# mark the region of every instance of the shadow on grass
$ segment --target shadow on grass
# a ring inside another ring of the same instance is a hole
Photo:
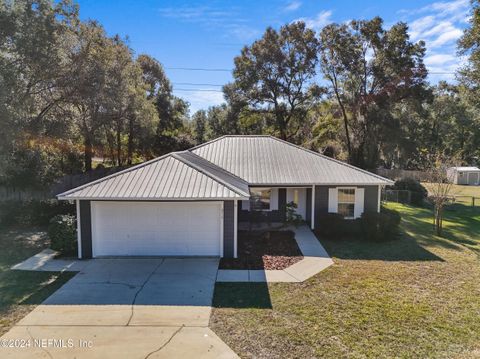
[[[17,271],[16,271],[11,270],[0,273],[0,310],[5,310],[12,305],[17,304],[24,304],[28,305],[35,304],[39,304],[52,294],[76,274],[72,272],[66,272],[62,273],[54,272]]]
[[[364,241],[357,239],[345,239],[335,240],[322,238],[321,241],[328,253],[333,257],[344,259],[371,260],[398,261],[443,261],[443,259],[437,256],[416,243],[415,239],[409,238],[403,238],[395,240],[391,240],[386,242],[376,242]]]
[[[55,280],[49,283],[42,287],[38,290],[22,301],[20,304],[29,304],[27,305],[36,304],[40,304],[61,287],[74,276],[78,272],[61,272]]]
[[[447,247],[453,249],[457,248],[456,245],[445,240],[436,240],[433,238],[433,229],[431,224],[428,220],[430,213],[429,209],[402,205],[401,212],[402,219],[397,237],[381,241],[371,241],[362,239],[360,235],[356,238],[334,239],[324,238],[320,237],[320,241],[331,256],[343,259],[373,260],[396,261],[443,261],[443,259],[426,249],[424,245]]]
[[[213,308],[237,308],[272,309],[271,301],[267,283],[216,283],[213,302]]]
[[[389,205],[400,212],[402,217],[398,238],[380,242],[372,242],[359,239],[331,239],[319,238],[329,254],[335,257],[345,259],[373,259],[391,261],[444,261],[426,248],[439,248],[457,250],[467,247],[480,253],[480,208],[472,207],[459,204],[455,204],[447,207],[444,212],[444,228],[442,237],[436,236],[434,232],[432,209],[396,204]]]

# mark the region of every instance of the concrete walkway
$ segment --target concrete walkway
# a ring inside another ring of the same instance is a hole
[[[55,271],[59,272],[64,271],[73,271],[78,272],[84,269],[92,261],[88,260],[66,259],[55,259],[55,256],[59,253],[55,251],[50,249],[45,249],[39,253],[11,267],[12,270],[19,270],[42,271]]]
[[[190,358],[237,358],[236,354],[208,327],[219,259],[199,258],[153,258],[149,259],[98,259],[89,261],[79,273],[36,308],[0,339],[18,339],[31,344],[28,348],[0,348],[0,358]]]
[[[297,228],[291,227],[284,228],[283,230],[290,230],[294,231],[297,243],[304,257],[302,260],[283,270],[218,270],[217,278],[217,282],[302,282],[306,280],[332,265],[333,261],[310,229],[305,224]]]

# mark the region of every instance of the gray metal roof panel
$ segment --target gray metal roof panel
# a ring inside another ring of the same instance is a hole
[[[308,184],[359,184],[365,185],[392,184],[390,180],[356,167],[270,136],[224,136],[193,148],[192,152],[244,180],[251,185],[285,185]]]
[[[186,161],[170,154],[89,183],[58,195],[61,199],[180,199],[225,199],[246,198],[243,187],[238,189],[230,183],[223,183],[207,171],[200,171]]]

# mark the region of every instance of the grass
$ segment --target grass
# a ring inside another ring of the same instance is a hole
[[[73,273],[20,271],[9,270],[11,266],[39,252],[47,246],[46,233],[40,229],[35,230],[13,229],[0,229],[0,282],[0,336],[9,330],[14,324],[28,313],[73,276]]]
[[[446,213],[444,238],[434,237],[430,210],[398,204],[388,204],[389,208],[398,209],[402,215],[400,239],[377,243],[354,240],[321,240],[336,264],[303,283],[239,284],[230,283],[216,284],[214,307],[211,323],[213,330],[242,357],[263,357],[382,358],[389,357],[412,358],[465,358],[480,357],[480,209],[459,205],[452,206]]]

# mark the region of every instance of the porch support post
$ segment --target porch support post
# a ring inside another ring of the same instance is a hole
[[[311,206],[311,229],[313,230],[315,227],[315,222],[314,224],[315,218],[315,185],[312,186],[312,190],[311,201],[312,201]]]
[[[379,213],[381,209],[381,201],[382,187],[380,184],[378,187],[378,201],[377,212]]]
[[[238,200],[234,200],[234,258],[237,258],[238,256],[237,252],[238,240]]]
[[[81,232],[81,226],[80,207],[80,202],[79,200],[75,200],[76,204],[76,209],[77,229],[77,238],[78,254],[78,258],[81,259],[82,257],[82,242],[81,237],[82,239]]]

